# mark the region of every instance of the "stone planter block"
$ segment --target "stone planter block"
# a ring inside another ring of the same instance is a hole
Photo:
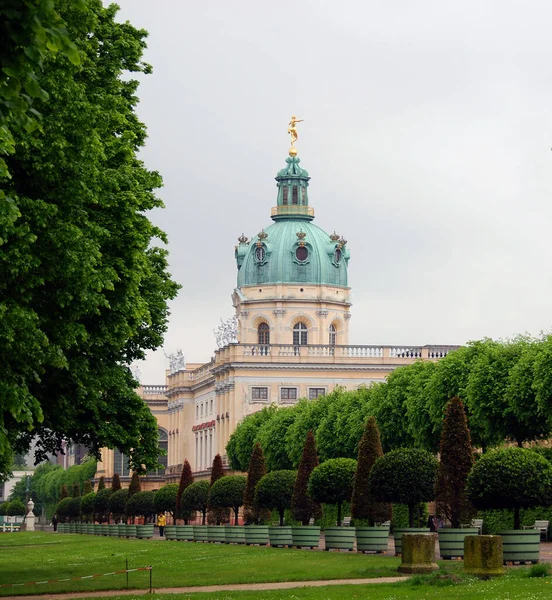
[[[394,537],[395,551],[395,556],[401,555],[402,551],[402,538],[403,534],[411,534],[426,533],[430,533],[430,529],[423,527],[421,528],[395,528],[393,533]]]
[[[281,547],[288,546],[288,547],[292,545],[292,534],[290,526],[276,526],[272,527],[268,527],[270,545],[273,547]]]
[[[464,558],[464,538],[468,535],[478,535],[479,531],[478,528],[440,528],[438,531],[439,547],[441,559]]]
[[[307,547],[312,549],[318,547],[320,542],[320,527],[316,526],[292,526],[292,545],[295,547]]]
[[[504,562],[525,562],[538,563],[540,551],[540,531],[536,530],[511,530],[507,531],[498,532],[498,535],[502,537],[503,549],[503,558]]]
[[[377,526],[367,527],[356,527],[356,535],[357,551],[362,552],[367,552],[384,553],[388,551],[389,531],[389,526]]]
[[[269,545],[269,530],[268,526],[256,525],[249,525],[244,527],[245,544],[250,545]]]
[[[176,526],[172,525],[170,525],[165,527],[165,539],[170,541],[171,540],[176,540]],[[192,539],[193,537],[193,529],[192,531]]]
[[[464,543],[464,571],[482,578],[489,578],[495,576],[499,576],[504,574],[503,559],[503,542],[500,536],[483,535],[479,536],[466,536]]]
[[[192,525],[177,525],[175,528],[175,539],[178,541],[194,541],[194,533]],[[167,527],[165,530],[165,535],[167,535]]]
[[[244,526],[240,526],[227,525],[225,528],[225,539],[226,543],[245,544],[246,539],[245,528]]]
[[[325,529],[325,548],[327,551],[332,549],[349,550],[354,550],[356,528],[351,526],[343,527],[335,526],[337,527],[329,527]]]
[[[432,572],[439,569],[435,561],[435,544],[437,535],[433,533],[424,533],[420,534],[403,534],[402,539],[402,562],[398,569],[399,573],[412,574],[424,574]]]
[[[207,526],[201,525],[194,525],[193,528],[194,537],[194,541],[199,542],[206,542],[208,541],[207,532]]]

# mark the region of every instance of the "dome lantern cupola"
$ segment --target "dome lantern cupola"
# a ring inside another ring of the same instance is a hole
[[[276,221],[280,219],[290,219],[288,218],[311,220],[314,218],[314,210],[308,204],[308,187],[310,178],[308,172],[299,166],[300,158],[296,156],[291,156],[286,159],[287,166],[278,172],[276,178],[278,190],[277,199],[277,206],[272,208],[271,215],[272,219]]]

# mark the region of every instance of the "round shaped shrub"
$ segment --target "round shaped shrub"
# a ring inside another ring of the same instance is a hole
[[[207,508],[208,508],[210,483],[206,480],[202,480],[193,483],[184,489],[181,499],[181,503],[182,511],[199,511],[202,515],[202,524],[205,525]]]
[[[162,487],[155,493],[154,500],[155,513],[162,513],[169,512],[174,519],[176,510],[176,506],[179,484],[174,483],[172,484],[168,484]]]
[[[0,515],[6,516],[7,514],[8,516],[9,502],[2,502],[4,503],[0,504]]]
[[[260,507],[278,510],[280,520],[280,526],[284,526],[284,515],[285,509],[290,508],[297,472],[289,470],[280,470],[270,472],[261,478],[256,487],[255,492],[255,500]]]
[[[72,499],[68,497],[64,497],[66,498],[61,499],[56,508],[56,513],[62,521],[66,521],[69,517],[69,505]]]
[[[80,518],[81,510],[81,496],[70,498],[70,502],[68,504],[68,514],[69,518],[76,521]]]
[[[125,514],[131,517],[135,517],[139,516],[148,519],[155,512],[154,499],[155,492],[151,491],[141,491],[132,495],[127,501],[125,508]]]
[[[420,503],[433,500],[435,483],[438,469],[438,462],[435,456],[424,450],[418,449],[399,449],[390,452],[376,461],[370,474],[370,487],[373,497],[380,502],[386,502],[406,504],[409,510],[409,526],[414,527],[416,510]]]
[[[552,498],[552,464],[538,454],[527,449],[512,447],[485,453],[474,466],[468,477],[467,484],[467,496],[477,509],[514,509],[514,529],[520,529],[520,508],[530,508],[543,505],[550,505]]]
[[[210,495],[210,505],[220,508],[233,508],[235,515],[235,525],[238,525],[238,515],[239,509],[243,504],[243,499],[246,486],[246,477],[242,476],[224,476],[219,479],[211,486]]]
[[[112,493],[109,498],[108,504],[109,506],[109,512],[112,514],[115,521],[123,517],[125,513],[125,508],[128,497],[128,489],[122,489]]]
[[[84,495],[81,499],[80,509],[82,517],[87,521],[93,518],[95,510],[95,498],[96,494],[93,492]]]
[[[112,493],[112,488],[103,488],[99,489],[95,496],[94,503],[94,511],[97,517],[100,522],[109,521],[109,500]]]
[[[329,504],[337,504],[338,510],[338,514],[337,523],[341,526],[341,515],[342,503],[351,499],[353,488],[353,483],[357,465],[357,461],[353,459],[343,458],[335,458],[326,461],[313,470],[309,479],[308,492],[314,501]]]
[[[9,516],[25,516],[26,512],[26,508],[24,503],[20,499],[16,498],[9,502],[8,513]]]

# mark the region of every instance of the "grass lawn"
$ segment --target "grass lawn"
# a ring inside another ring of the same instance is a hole
[[[153,587],[172,587],[240,583],[317,580],[349,578],[368,578],[397,575],[398,558],[329,552],[184,542],[168,542],[164,540],[133,540],[83,535],[58,534],[43,532],[23,532],[0,535],[0,584],[21,583],[90,575],[124,569],[128,558],[129,568],[153,565]],[[116,575],[92,579],[0,589],[0,595],[119,589],[126,587],[126,575]],[[146,588],[149,584],[149,572],[138,572],[129,574],[130,588]]]

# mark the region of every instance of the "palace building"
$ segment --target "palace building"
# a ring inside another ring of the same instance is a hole
[[[337,232],[327,233],[314,224],[314,210],[309,201],[309,177],[292,145],[285,167],[276,175],[277,188],[276,205],[271,210],[271,223],[250,239],[241,234],[235,249],[237,269],[237,285],[231,297],[236,316],[221,327],[218,350],[207,364],[187,363],[173,358],[164,385],[144,385],[138,390],[158,420],[161,446],[168,454],[160,459],[166,466],[164,470],[149,474],[144,481],[144,489],[155,489],[165,483],[178,481],[184,460],[188,459],[196,477],[208,476],[214,456],[219,452],[227,465],[225,447],[230,435],[244,417],[272,403],[282,406],[293,404],[300,398],[315,399],[330,392],[337,386],[354,389],[384,380],[393,369],[420,360],[437,360],[458,346],[428,345],[415,346],[349,345],[349,329],[351,314],[350,288],[348,279],[349,243]],[[124,480],[129,475],[126,457],[115,450],[104,449],[97,476],[103,475],[108,483],[115,472]]]

